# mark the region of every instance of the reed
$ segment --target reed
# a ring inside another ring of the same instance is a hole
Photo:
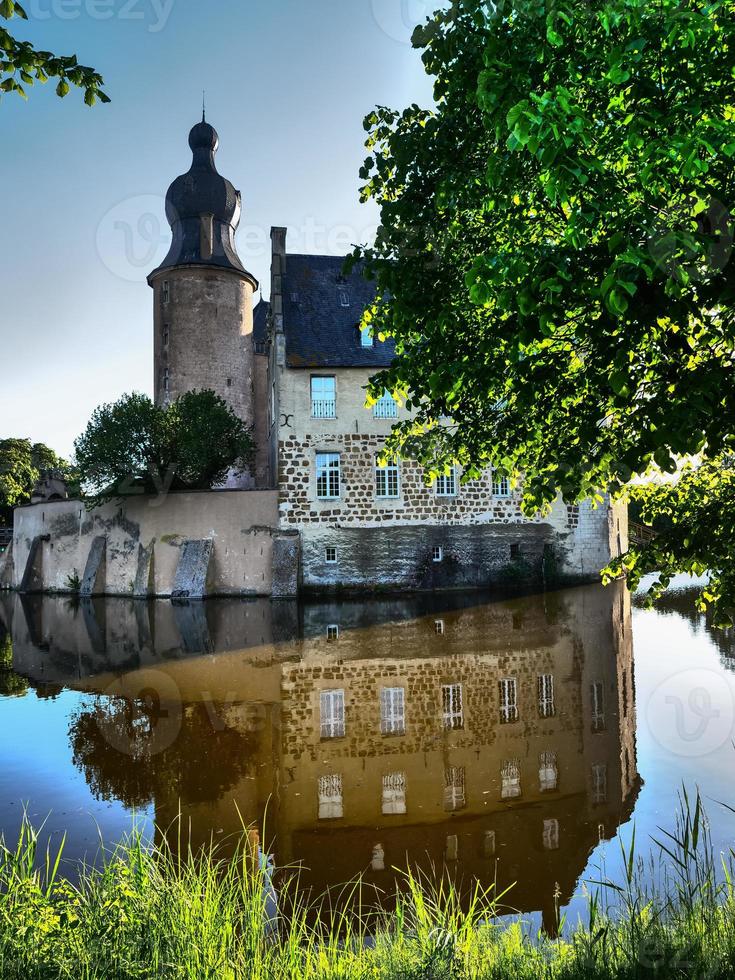
[[[732,853],[716,861],[699,795],[692,802],[684,791],[676,825],[656,842],[666,868],[655,888],[635,854],[635,838],[624,855],[624,882],[599,881],[590,887],[586,922],[563,923],[558,937],[530,933],[522,919],[499,918],[500,907],[513,899],[478,887],[469,895],[461,895],[447,877],[432,879],[408,871],[389,915],[368,908],[359,882],[352,883],[336,902],[304,899],[294,882],[279,884],[278,913],[273,914],[270,878],[251,835],[244,831],[232,855],[213,845],[196,851],[163,843],[151,847],[134,831],[95,866],[82,867],[73,883],[61,875],[63,844],[54,852],[39,847],[40,834],[26,820],[13,847],[0,842],[0,977],[4,980],[140,980],[146,978],[201,980],[260,980],[264,978],[364,980],[461,980],[502,980],[706,977],[710,980],[735,977],[735,901]]]

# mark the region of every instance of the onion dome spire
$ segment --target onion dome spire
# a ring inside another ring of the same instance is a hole
[[[172,243],[166,258],[151,276],[169,268],[182,265],[200,265],[230,269],[251,280],[255,289],[258,284],[254,277],[243,267],[236,250],[234,238],[241,214],[241,195],[228,180],[218,173],[214,159],[219,143],[218,133],[206,120],[203,104],[202,120],[191,129],[188,140],[192,155],[192,163],[188,172],[176,178],[170,186],[166,196],[166,216],[172,230]]]

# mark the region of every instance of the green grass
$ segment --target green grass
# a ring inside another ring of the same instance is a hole
[[[85,868],[74,886],[59,875],[61,854],[40,853],[37,833],[26,823],[15,846],[0,851],[0,977],[4,980],[171,978],[230,980],[237,978],[337,978],[341,980],[499,978],[538,980],[542,978],[730,978],[735,976],[735,897],[728,858],[720,867],[712,852],[699,797],[692,806],[684,793],[676,828],[658,842],[669,867],[663,892],[655,894],[643,883],[633,844],[625,855],[626,879],[622,886],[599,883],[589,897],[587,922],[563,928],[564,940],[530,934],[520,922],[497,921],[498,897],[480,890],[461,898],[446,878],[434,884],[409,874],[390,914],[348,916],[345,911],[309,906],[299,899],[297,889],[280,895],[281,919],[275,924],[262,913],[267,880],[256,867],[246,832],[233,858],[215,849],[179,854],[164,845],[149,850],[135,834],[117,847],[97,869]],[[359,907],[361,893],[357,882],[341,904]]]

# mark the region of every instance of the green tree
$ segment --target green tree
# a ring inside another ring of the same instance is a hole
[[[36,49],[30,42],[17,40],[5,27],[0,27],[0,93],[16,93],[27,99],[26,87],[33,85],[36,81],[44,83],[50,78],[57,79],[56,94],[63,99],[73,85],[83,90],[85,103],[91,107],[98,99],[102,102],[110,102],[109,97],[102,91],[103,79],[94,69],[78,64],[76,56],[58,56],[48,51]],[[16,16],[27,20],[27,15],[21,4],[12,0],[0,0],[0,17],[7,21]]]
[[[0,522],[12,522],[12,508],[27,503],[30,499],[32,490],[39,478],[41,470],[51,469],[60,471],[63,477],[73,484],[74,474],[69,464],[43,443],[33,443],[28,439],[9,438],[0,441]]]
[[[75,460],[83,490],[93,506],[115,498],[142,493],[151,494],[190,489],[207,489],[222,483],[230,471],[242,472],[252,458],[254,446],[249,430],[224,401],[211,390],[187,392],[165,409],[157,406],[145,395],[135,393],[124,396],[115,403],[101,406],[94,413],[85,431],[75,442]]]
[[[635,475],[654,469],[673,472],[678,457],[703,453],[712,461],[733,447],[735,435],[733,222],[729,210],[735,183],[735,3],[731,0],[632,0],[487,3],[477,0],[456,0],[414,33],[428,73],[435,77],[435,109],[377,110],[366,119],[370,155],[362,168],[363,196],[380,204],[381,222],[374,246],[354,253],[377,283],[379,299],[365,317],[376,333],[396,338],[395,364],[373,380],[372,396],[387,388],[405,397],[415,416],[396,428],[389,450],[417,455],[435,471],[456,460],[470,477],[491,463],[508,474],[524,474],[524,506],[529,513],[547,505],[560,490],[568,501],[624,489]]]

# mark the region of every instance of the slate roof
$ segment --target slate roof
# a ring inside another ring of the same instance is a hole
[[[382,343],[376,338],[372,347],[363,348],[360,341],[359,322],[366,307],[374,300],[376,293],[375,283],[364,278],[357,266],[347,278],[343,276],[344,257],[288,254],[286,258],[286,271],[283,280],[283,302],[287,365],[292,368],[327,367],[358,367],[379,368],[389,366],[394,357],[394,341]]]
[[[253,342],[256,344],[264,344],[267,340],[267,326],[268,316],[270,309],[270,303],[261,299],[255,307],[253,313]]]

